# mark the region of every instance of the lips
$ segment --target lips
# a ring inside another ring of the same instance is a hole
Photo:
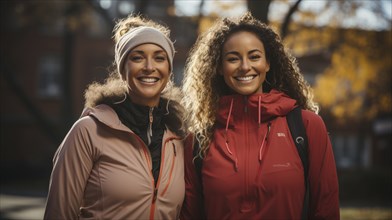
[[[255,79],[257,75],[249,75],[247,76],[241,76],[233,77],[238,81],[249,81],[254,79],[254,77]]]
[[[154,83],[159,81],[159,78],[157,77],[141,77],[137,78],[138,80],[144,83]]]

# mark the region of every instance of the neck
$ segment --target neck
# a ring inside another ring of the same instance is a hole
[[[130,94],[130,98],[133,103],[144,106],[153,107],[157,107],[159,104],[160,97],[158,96],[159,97],[149,98],[137,98],[131,95]]]

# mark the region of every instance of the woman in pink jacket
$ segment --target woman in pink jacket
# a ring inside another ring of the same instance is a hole
[[[85,108],[80,119],[75,123],[59,147],[55,155],[44,219],[178,219],[185,194],[184,172],[182,110],[175,98],[179,98],[179,90],[174,88],[171,79],[173,64],[174,48],[167,28],[156,23],[138,16],[130,16],[118,22],[115,28],[115,63],[117,67],[104,84],[92,83],[85,92]]]
[[[180,219],[272,219],[276,220],[299,219],[339,219],[338,179],[331,145],[324,122],[317,114],[317,106],[313,101],[310,87],[304,80],[297,67],[294,58],[286,52],[278,36],[271,28],[252,17],[249,12],[237,19],[224,19],[217,22],[198,39],[187,62],[183,87],[185,109],[188,110],[187,121],[190,130],[195,138],[186,140],[185,155],[185,169],[186,195]],[[303,165],[289,128],[286,117],[297,106],[301,108],[300,113],[307,137],[308,149],[305,153],[308,166]],[[197,162],[201,159],[202,166],[198,169]]]

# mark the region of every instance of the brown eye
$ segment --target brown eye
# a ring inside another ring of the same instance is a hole
[[[167,60],[166,56],[162,55],[159,55],[154,58],[158,61],[156,62],[163,62]]]
[[[252,60],[257,60],[261,58],[261,56],[256,54],[255,55],[251,55],[250,58]]]
[[[143,56],[137,55],[133,55],[135,56],[130,56],[129,60],[130,59],[132,61],[137,62],[141,62],[139,61],[143,60]]]
[[[236,57],[228,57],[226,60],[229,62],[234,62],[238,60],[240,60]]]

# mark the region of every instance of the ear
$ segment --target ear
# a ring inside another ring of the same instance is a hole
[[[267,74],[270,69],[270,62],[268,60],[267,63],[267,64],[266,72]]]

